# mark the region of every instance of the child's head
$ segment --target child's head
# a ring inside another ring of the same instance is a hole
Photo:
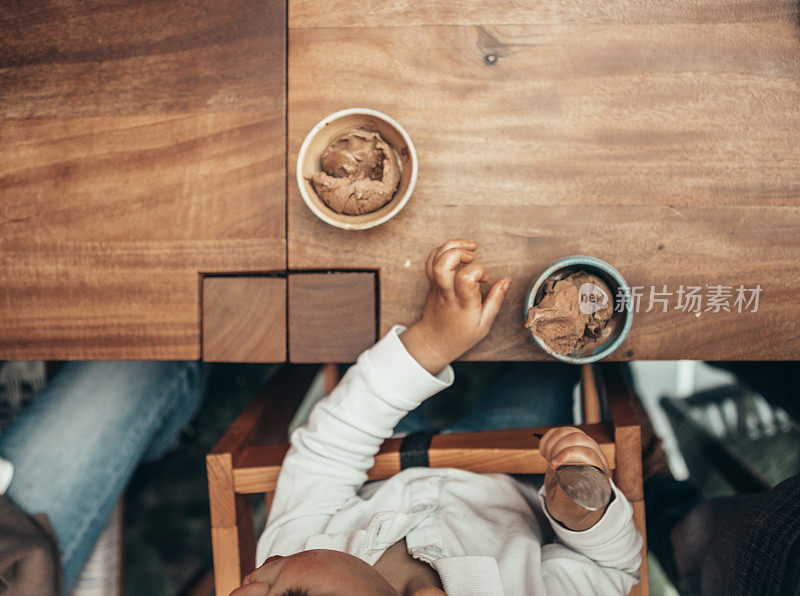
[[[352,555],[332,550],[308,550],[286,557],[269,557],[262,566],[246,577],[241,588],[233,592],[231,596],[290,596],[300,595],[315,596],[328,595],[399,596],[397,592],[374,567]],[[444,594],[440,591],[419,590],[415,596],[427,596],[431,594]]]

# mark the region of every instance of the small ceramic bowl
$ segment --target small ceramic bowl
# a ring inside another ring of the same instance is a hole
[[[552,277],[562,277],[577,271],[583,271],[596,275],[605,281],[612,293],[614,302],[614,312],[609,323],[615,327],[611,335],[603,344],[596,346],[585,353],[579,352],[571,356],[553,351],[540,337],[533,336],[536,343],[543,351],[560,361],[575,364],[584,364],[599,361],[614,352],[623,342],[632,326],[633,314],[630,297],[630,289],[626,281],[616,269],[606,262],[594,257],[578,255],[560,259],[551,264],[532,284],[526,297],[523,313],[523,321],[527,321],[528,310],[541,298],[545,282]]]
[[[375,110],[363,108],[353,108],[340,111],[328,116],[318,123],[307,135],[299,151],[296,169],[297,183],[304,201],[313,213],[328,224],[347,230],[363,230],[382,224],[398,213],[408,201],[413,191],[417,179],[418,167],[417,155],[413,142],[401,125],[388,116]],[[359,215],[340,214],[329,208],[316,193],[310,181],[313,176],[321,170],[320,159],[325,150],[336,138],[359,128],[378,132],[392,147],[398,155],[401,168],[401,177],[398,188],[393,197],[388,203],[379,209],[370,213]]]

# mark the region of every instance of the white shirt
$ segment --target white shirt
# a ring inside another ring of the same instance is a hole
[[[267,525],[257,544],[258,566],[270,555],[289,555],[309,549],[330,549],[348,553],[372,565],[393,544],[405,538],[410,555],[431,565],[438,573],[448,596],[547,594],[627,594],[638,579],[642,540],[632,521],[632,507],[617,487],[613,486],[615,497],[601,520],[589,530],[578,532],[568,530],[548,515],[542,490],[531,496],[524,486],[505,474],[477,474],[455,469],[411,468],[381,482],[365,483],[375,455],[402,416],[454,381],[451,366],[435,377],[426,372],[405,349],[398,336],[404,329],[398,326],[362,355],[331,394],[317,404],[305,425],[293,432],[290,449],[282,466]]]

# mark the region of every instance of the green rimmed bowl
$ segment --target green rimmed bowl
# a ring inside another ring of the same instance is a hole
[[[609,338],[601,344],[593,347],[585,353],[581,350],[567,354],[562,354],[553,350],[539,337],[531,334],[537,345],[546,353],[560,361],[573,364],[585,364],[599,361],[612,353],[622,344],[629,332],[633,321],[633,311],[631,303],[630,288],[620,272],[605,261],[591,256],[576,255],[559,259],[546,268],[538,278],[532,283],[525,300],[523,312],[523,321],[527,322],[528,311],[541,296],[546,281],[552,277],[563,277],[577,271],[583,271],[596,275],[608,285],[614,299],[614,312],[609,324],[616,327]]]

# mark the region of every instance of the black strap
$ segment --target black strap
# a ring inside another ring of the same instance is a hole
[[[400,464],[401,470],[413,467],[429,467],[429,462],[428,451],[432,438],[437,433],[433,432],[415,432],[404,437],[401,443],[400,450]]]

